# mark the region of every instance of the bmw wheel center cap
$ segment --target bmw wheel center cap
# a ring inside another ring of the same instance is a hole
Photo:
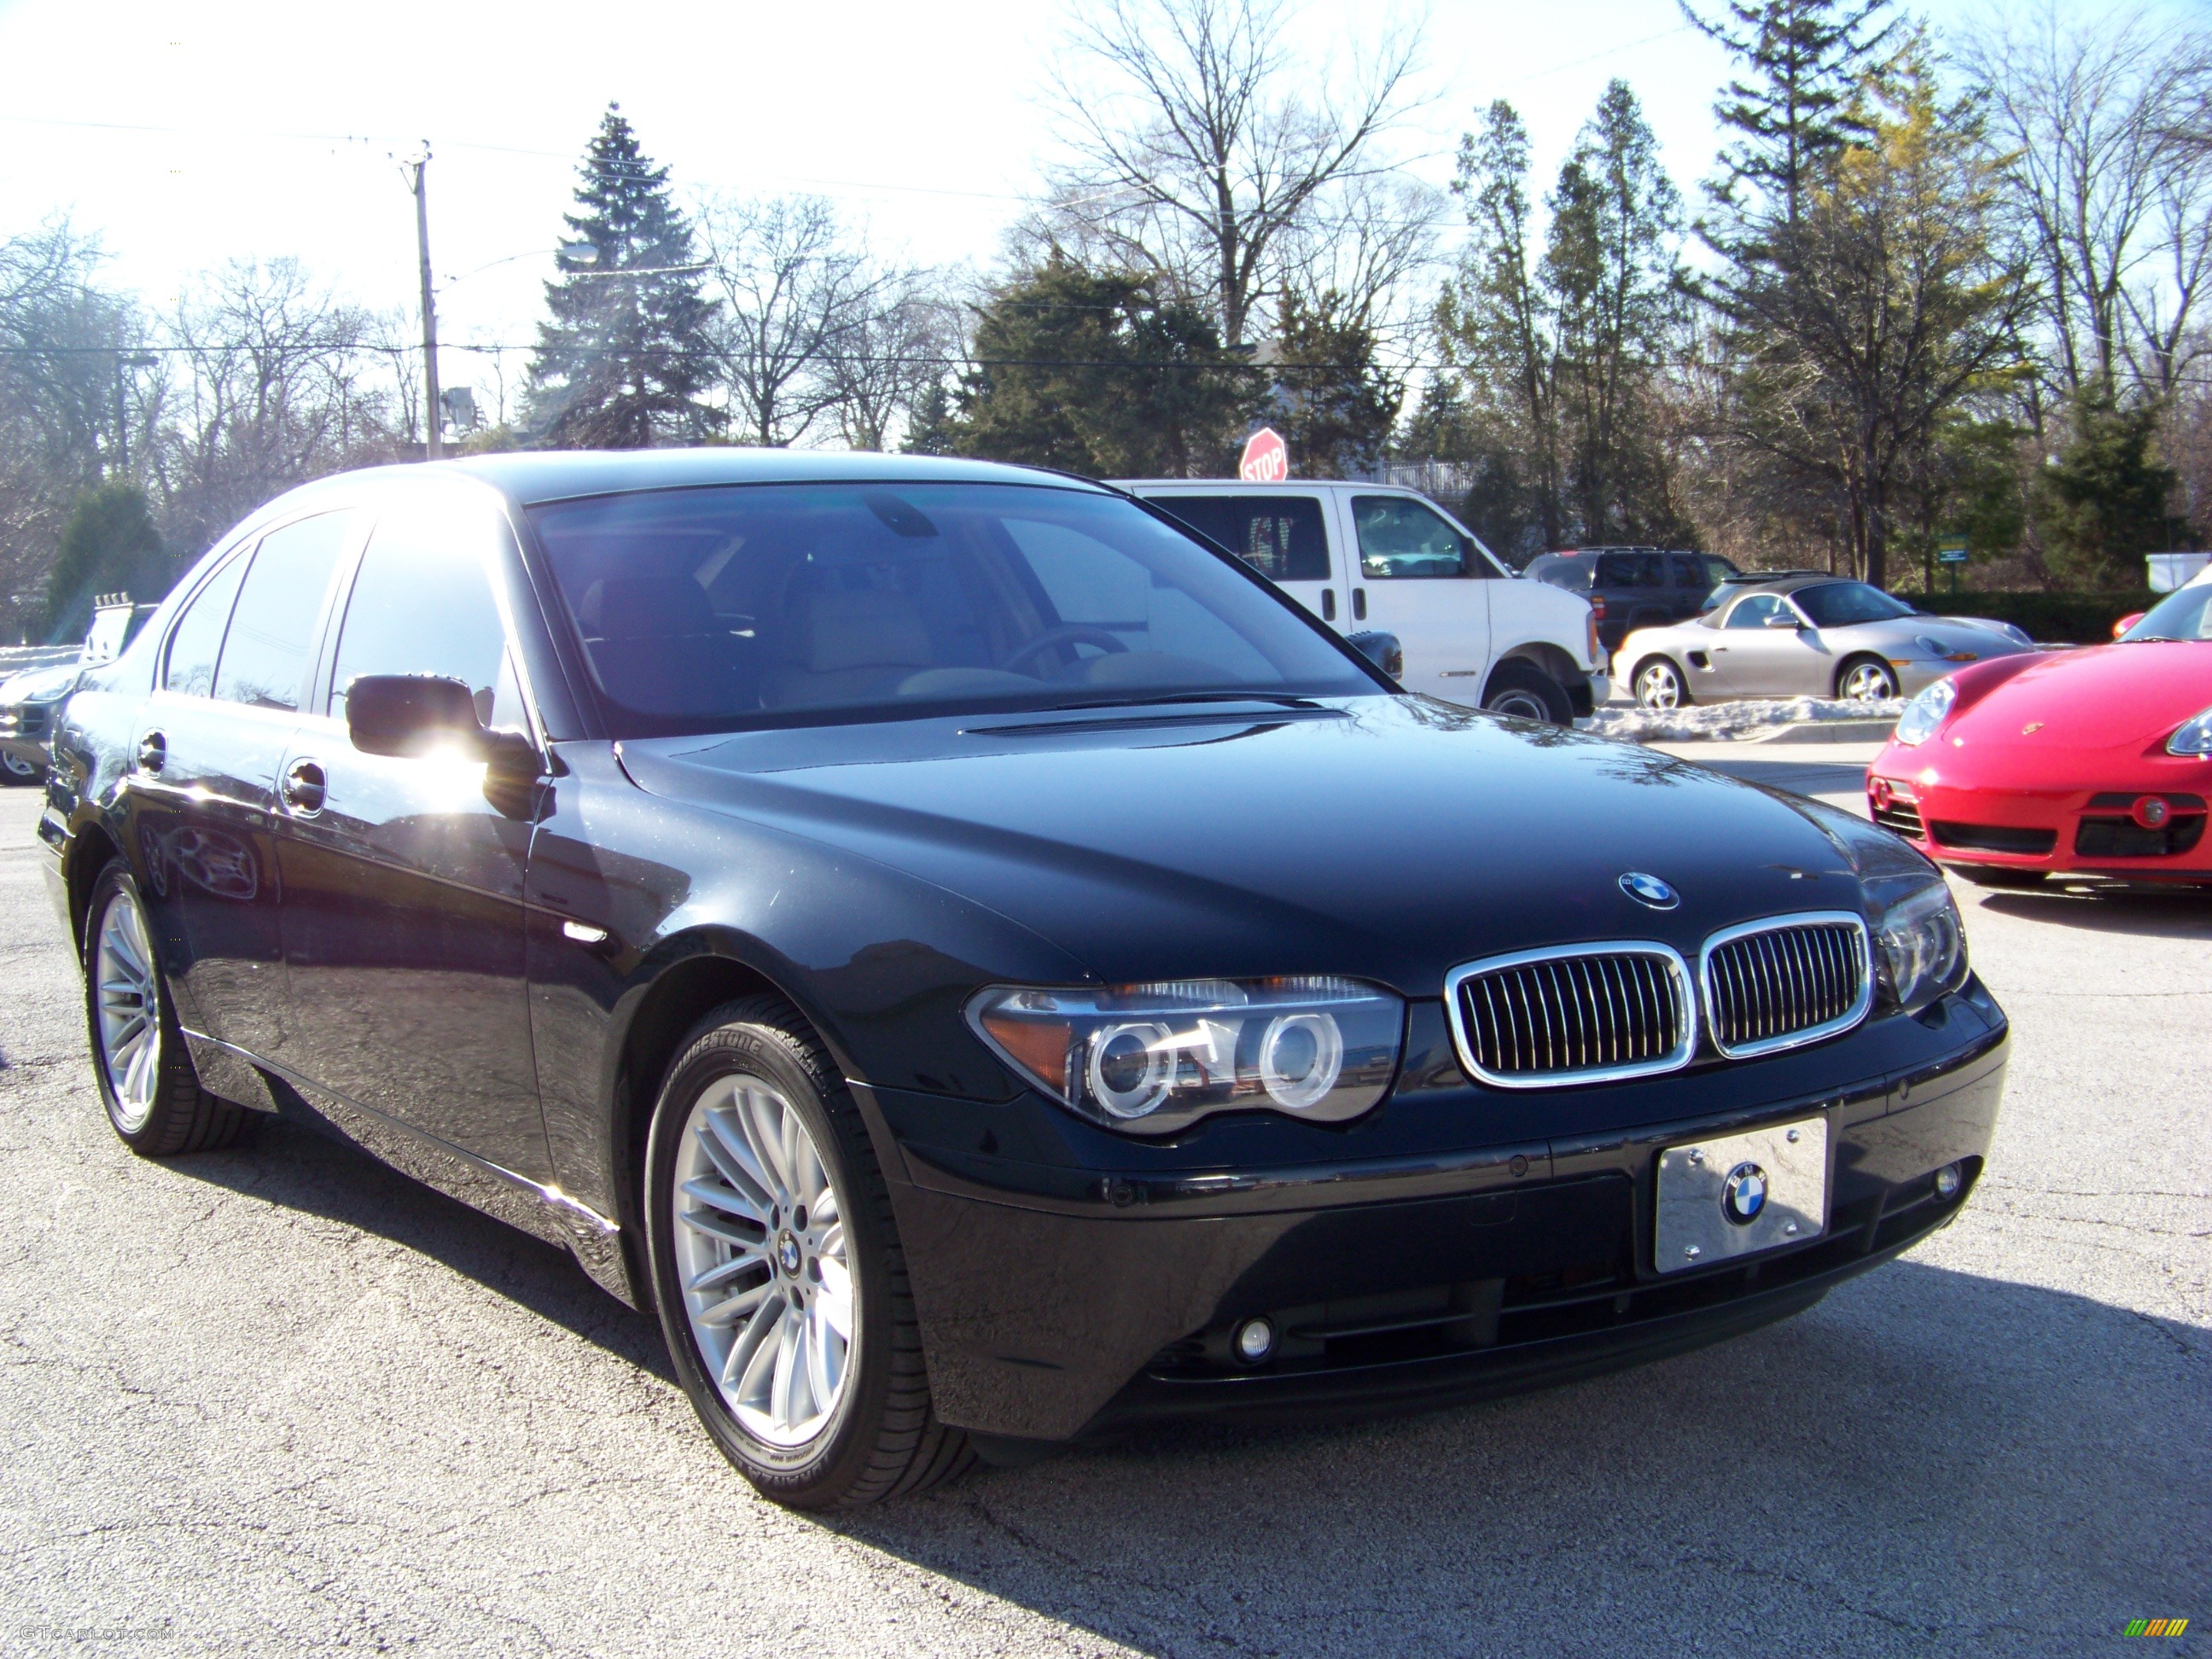
[[[1670,884],[1658,877],[1642,872],[1629,872],[1619,877],[1619,885],[1628,896],[1646,906],[1656,909],[1672,909],[1680,903],[1679,895]]]
[[[1765,1170],[1758,1164],[1747,1161],[1736,1165],[1726,1177],[1721,1198],[1722,1208],[1729,1221],[1739,1225],[1748,1225],[1763,1212],[1768,1194],[1769,1179]]]

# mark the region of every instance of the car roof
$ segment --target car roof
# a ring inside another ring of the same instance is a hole
[[[1856,578],[1841,574],[1812,572],[1792,572],[1765,576],[1751,572],[1745,577],[1725,579],[1722,584],[1741,593],[1760,592],[1790,593],[1816,586],[1856,581]]]
[[[424,465],[422,472],[459,473],[482,479],[522,504],[638,490],[726,484],[872,482],[890,483],[960,483],[1040,484],[1097,490],[1092,481],[1042,469],[951,458],[860,452],[714,447],[696,448],[577,452],[519,452],[467,458]]]

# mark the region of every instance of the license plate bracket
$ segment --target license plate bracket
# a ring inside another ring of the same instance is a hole
[[[1657,1159],[1654,1267],[1661,1274],[1686,1271],[1814,1240],[1825,1235],[1828,1216],[1828,1133],[1826,1116],[1815,1116],[1733,1134],[1666,1147]]]

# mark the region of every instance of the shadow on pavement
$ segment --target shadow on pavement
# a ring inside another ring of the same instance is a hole
[[[257,1115],[253,1137],[244,1146],[168,1161],[165,1169],[272,1204],[342,1223],[411,1249],[672,1383],[676,1382],[656,1321],[626,1307],[598,1288],[568,1253],[465,1206],[324,1134],[282,1119]]]
[[[2132,1617],[2203,1615],[2212,1577],[2211,1380],[2203,1332],[2077,1296],[1905,1261],[1847,1286],[1799,1320],[1698,1354],[1553,1392],[1413,1419],[1291,1433],[1192,1427],[1079,1451],[1020,1472],[988,1472],[931,1496],[829,1522],[838,1533],[1146,1653],[1906,1652],[1979,1639],[2037,1651],[2102,1646]]]
[[[2049,882],[2039,889],[1985,891],[1978,902],[1983,908],[2025,920],[2109,933],[2179,939],[2212,937],[2212,892],[2190,888],[2162,889],[2148,884],[2109,888],[2087,884],[2072,887]]]

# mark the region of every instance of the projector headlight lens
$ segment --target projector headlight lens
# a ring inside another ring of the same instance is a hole
[[[1256,980],[1169,981],[1098,988],[993,988],[971,1000],[967,1017],[978,1035],[1017,1072],[1056,1101],[1098,1123],[1143,1133],[1170,1133],[1214,1111],[1261,1108],[1322,1121],[1341,1121],[1365,1112],[1381,1098],[1397,1068],[1404,1008],[1396,995],[1376,987],[1328,976]]]
[[[1898,722],[1894,733],[1897,741],[1906,745],[1917,745],[1933,735],[1950,713],[1956,699],[1956,689],[1948,678],[1926,687],[1910,702]]]

